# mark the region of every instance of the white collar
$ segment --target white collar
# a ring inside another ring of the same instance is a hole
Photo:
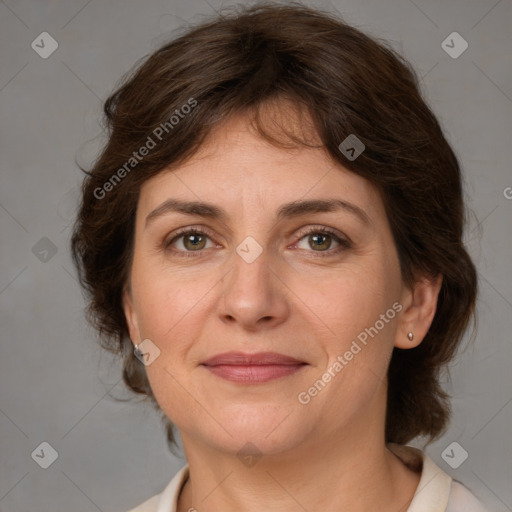
[[[440,469],[428,455],[416,448],[391,443],[386,446],[396,455],[409,467],[414,470],[421,470],[421,475],[420,480],[412,501],[406,512],[445,512],[447,508],[450,496],[452,480],[450,476]]]

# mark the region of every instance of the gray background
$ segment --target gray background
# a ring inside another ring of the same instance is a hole
[[[83,301],[69,254],[68,243],[81,175],[74,160],[88,167],[103,142],[100,121],[103,100],[135,62],[168,39],[170,31],[211,14],[221,6],[220,0],[131,1],[68,0],[26,1],[0,0],[0,230],[0,308],[1,320],[0,397],[0,509],[4,512],[125,511],[161,490],[184,461],[168,453],[158,416],[147,405],[117,402],[110,396],[127,397],[118,365],[99,349],[92,332],[83,319]],[[481,293],[478,304],[479,332],[453,365],[447,386],[453,396],[454,416],[447,434],[426,450],[441,468],[473,489],[493,511],[512,511],[512,386],[510,377],[512,310],[511,163],[512,131],[511,0],[365,0],[308,3],[340,12],[346,20],[368,32],[388,40],[411,61],[421,76],[424,93],[440,120],[463,165],[467,198],[471,211],[466,239],[479,271]],[[455,30],[470,44],[462,55],[454,60],[442,49],[441,42]],[[45,440],[58,452],[58,459],[47,469],[42,469],[30,455]],[[456,440],[470,455],[458,469],[452,469],[440,454]],[[45,60],[30,45],[45,30],[58,42],[58,49]]]

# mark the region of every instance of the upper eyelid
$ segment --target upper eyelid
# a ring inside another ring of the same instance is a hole
[[[319,232],[327,232],[325,233],[330,234],[340,237],[338,238],[349,240],[348,236],[338,229],[328,226],[320,224],[315,224],[304,227],[298,230],[297,236],[303,237],[304,236],[315,232],[316,229]]]
[[[164,245],[167,246],[179,239],[183,237],[187,234],[196,232],[200,234],[204,234],[214,242],[214,237],[211,232],[211,231],[206,228],[202,226],[188,226],[186,227],[177,229],[177,230],[167,236],[164,237]]]

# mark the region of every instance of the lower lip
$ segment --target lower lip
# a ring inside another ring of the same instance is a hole
[[[305,366],[304,364],[289,364],[287,365],[227,365],[205,366],[211,373],[229,381],[251,383],[262,383],[291,375],[295,373]]]

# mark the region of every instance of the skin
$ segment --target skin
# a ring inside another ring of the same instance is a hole
[[[385,445],[386,374],[393,347],[411,348],[421,343],[434,317],[441,279],[420,278],[412,289],[402,283],[398,257],[381,198],[372,184],[336,163],[320,148],[300,147],[285,149],[271,145],[250,128],[248,115],[238,114],[212,133],[197,153],[188,162],[147,180],[142,187],[137,210],[132,271],[124,298],[125,313],[133,344],[149,338],[162,352],[145,370],[159,405],[179,429],[191,475],[181,492],[178,510],[228,511],[350,510],[354,512],[407,510],[421,476],[409,470]],[[293,375],[260,384],[241,384],[223,380],[200,365],[206,358],[228,351],[275,351],[308,363]],[[365,329],[377,321],[397,301],[403,309],[305,406],[298,401],[298,393],[308,390]],[[362,209],[370,220],[367,224],[349,211],[307,213],[295,218],[276,219],[276,210],[286,202],[313,199],[341,199]],[[211,202],[226,211],[227,219],[221,220],[169,211],[145,224],[147,215],[168,199]],[[199,251],[181,237],[165,248],[178,229],[191,226],[209,231]],[[263,252],[249,264],[235,250],[248,235],[256,239]],[[320,239],[320,249],[314,244],[315,228],[326,226],[351,240],[351,247],[343,247],[333,238]],[[249,468],[236,455],[248,441],[256,446],[262,458]],[[409,331],[414,332],[414,341],[406,339]]]

